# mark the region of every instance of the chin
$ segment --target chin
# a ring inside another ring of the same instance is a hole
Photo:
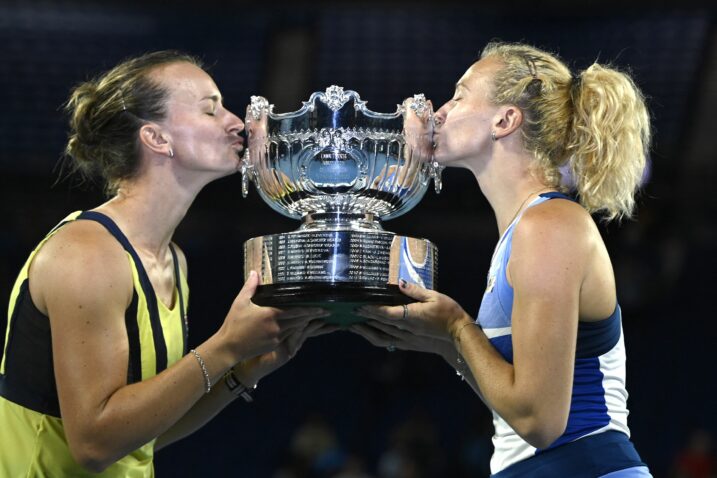
[[[433,159],[433,160],[442,165],[446,165],[451,162],[451,159],[449,155],[448,155],[438,147],[434,150]]]

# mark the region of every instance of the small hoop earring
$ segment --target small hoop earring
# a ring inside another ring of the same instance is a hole
[[[498,138],[496,137],[496,133],[495,131],[491,131],[491,140],[493,141],[497,141]]]
[[[169,157],[172,158],[174,157],[174,154],[172,149],[170,147],[169,153]]]

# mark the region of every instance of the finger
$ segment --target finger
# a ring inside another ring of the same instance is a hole
[[[368,325],[362,324],[354,324],[349,327],[349,330],[363,337],[373,345],[380,347],[386,347],[393,344],[394,339],[388,335]]]
[[[307,337],[315,337],[335,332],[344,329],[340,325],[330,324],[322,324],[322,326],[311,332]]]
[[[410,332],[406,332],[402,329],[390,324],[386,324],[382,322],[378,321],[369,321],[367,325],[380,331],[387,335],[392,337],[397,340],[401,340],[404,334],[410,334]]]
[[[278,338],[280,342],[284,342],[286,339],[292,335],[300,333],[303,329],[303,326],[298,326],[290,328],[284,329],[283,329],[279,332],[278,337]]]
[[[358,308],[354,313],[359,316],[370,319],[385,321],[397,321],[403,319],[404,311],[403,306],[374,306],[366,305]]]
[[[286,340],[287,349],[290,357],[293,357],[301,347],[307,338],[311,336],[326,325],[322,322],[317,320],[317,321],[310,323],[306,328],[301,331],[297,331],[289,336]]]
[[[279,309],[279,312],[277,316],[277,320],[283,320],[298,318],[307,318],[311,319],[327,317],[332,314],[331,312],[321,307],[293,307],[291,308]]]
[[[292,334],[298,332],[306,331],[307,338],[333,332],[340,329],[340,326],[331,324],[327,324],[321,320],[311,317],[306,318],[286,320],[279,322],[281,329],[279,336],[279,340],[282,341]],[[323,331],[320,334],[316,331]]]
[[[431,297],[431,295],[436,292],[427,289],[415,283],[409,282],[404,279],[399,279],[399,289],[406,295],[420,302],[427,302]]]
[[[248,277],[237,297],[237,299],[244,301],[244,300],[248,301],[252,298],[256,291],[256,289],[259,284],[259,280],[258,275],[256,271],[251,270]]]

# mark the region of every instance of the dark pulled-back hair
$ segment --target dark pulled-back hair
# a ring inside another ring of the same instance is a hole
[[[145,54],[126,60],[94,79],[82,83],[74,88],[65,106],[65,110],[69,115],[70,132],[64,154],[71,159],[72,171],[81,173],[86,177],[100,177],[104,180],[106,192],[111,194],[116,191],[119,181],[133,177],[139,169],[139,149],[138,130],[148,121],[160,121],[166,116],[167,88],[150,78],[150,73],[158,67],[180,62],[187,62],[202,68],[201,61],[191,55],[173,50],[164,50]]]

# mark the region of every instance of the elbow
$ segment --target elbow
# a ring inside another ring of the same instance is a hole
[[[116,461],[110,457],[108,453],[103,451],[97,445],[88,441],[82,443],[69,442],[69,446],[71,454],[75,461],[83,468],[92,473],[101,473]]]
[[[546,417],[534,416],[518,421],[514,431],[529,444],[538,449],[543,449],[547,448],[557,440],[564,433],[567,426],[567,415],[564,417]]]

